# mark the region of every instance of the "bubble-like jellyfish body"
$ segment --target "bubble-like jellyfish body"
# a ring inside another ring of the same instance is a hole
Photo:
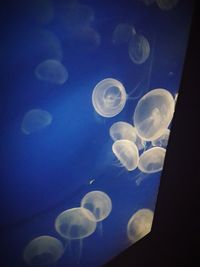
[[[81,206],[89,210],[93,213],[96,222],[99,222],[103,220],[108,217],[112,209],[112,203],[110,198],[108,195],[101,191],[91,191],[85,195],[81,201]]]
[[[130,40],[129,45],[129,56],[133,63],[137,64],[141,64],[145,62],[148,58],[150,54],[150,45],[147,39],[142,35],[134,34]]]
[[[67,81],[68,77],[68,73],[64,65],[60,62],[56,60],[50,59],[49,59],[42,62],[37,66],[35,71],[36,77],[40,80],[41,80],[56,84],[63,84]]]
[[[118,45],[120,45],[128,42],[134,34],[136,34],[135,28],[129,24],[125,23],[119,23],[115,28],[113,33],[112,40],[113,44]]]
[[[116,141],[115,141],[112,147],[112,150],[115,155],[117,158],[125,168],[129,171],[131,171],[137,168],[139,159],[139,155],[137,146],[132,142],[128,140],[118,140]]]
[[[166,148],[168,143],[170,132],[169,128],[168,130],[167,128],[162,135],[158,138],[152,141],[152,145],[154,146],[158,146],[161,147]]]
[[[23,258],[26,263],[32,266],[44,266],[53,264],[63,255],[64,249],[63,244],[57,239],[53,237],[49,236],[41,236],[32,240],[25,248],[23,254]]]
[[[158,89],[152,90],[143,96],[137,103],[133,117],[134,124],[137,130],[139,136],[143,139],[147,141],[152,141],[156,139],[162,135],[164,131],[169,125],[173,117],[174,111],[174,101],[173,97],[170,92],[164,89]]]
[[[133,243],[137,242],[139,240],[149,233],[151,230],[153,219],[154,214],[151,210],[147,209],[141,209],[134,213],[133,215],[130,219],[127,226],[127,235],[130,241]]]
[[[109,78],[108,78],[99,82],[95,87],[92,94],[92,101],[94,108],[98,114],[104,117],[113,117],[120,113],[123,109],[125,105],[127,97],[125,89],[122,83],[115,79]]]
[[[39,131],[44,128],[51,124],[52,120],[52,115],[48,112],[44,110],[40,109],[32,109],[25,114],[23,120],[22,119],[21,129],[23,133],[28,135],[29,134]]]
[[[90,236],[95,230],[96,228],[96,223],[94,215],[87,209],[86,209],[82,207],[77,207],[79,208],[75,208],[69,209],[65,211],[58,215],[55,222],[55,228],[58,233],[63,237],[67,239],[73,240],[80,239]]]
[[[145,141],[142,140],[138,135],[135,127],[133,127],[130,123],[120,121],[115,123],[110,127],[109,133],[110,131],[110,135],[113,140],[113,141],[122,140],[127,140],[131,141],[135,143],[139,150],[144,149],[145,145]]]
[[[166,151],[167,150],[161,147],[154,147],[147,150],[141,155],[139,159],[138,168],[144,173],[153,173],[161,171],[163,168]]]
[[[173,8],[177,5],[178,1],[179,0],[156,0],[156,2],[160,9],[163,9],[161,10],[167,11]]]

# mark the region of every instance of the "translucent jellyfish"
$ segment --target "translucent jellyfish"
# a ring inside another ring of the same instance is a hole
[[[125,105],[127,96],[126,93],[125,89],[122,83],[115,79],[109,78],[108,78],[99,82],[95,87],[92,94],[92,101],[94,108],[98,114],[104,117],[113,117],[120,113],[123,109]]]
[[[147,173],[153,173],[161,171],[163,168],[166,151],[166,149],[159,147],[154,147],[147,150],[140,156],[139,160],[138,167],[142,172]]]
[[[161,10],[167,11],[173,8],[177,5],[178,1],[179,0],[156,0],[156,2],[160,9],[163,9]]]
[[[150,45],[147,39],[142,35],[134,34],[130,40],[129,45],[129,56],[132,61],[136,64],[141,64],[145,62],[148,58],[150,54]]]
[[[127,226],[127,235],[130,241],[133,243],[137,242],[139,240],[149,233],[151,231],[154,213],[151,210],[147,209],[141,209],[134,213],[133,215],[130,219]]]
[[[75,30],[73,35],[74,39],[81,43],[89,48],[96,48],[100,46],[101,42],[101,38],[100,34],[96,30],[91,27],[87,26],[89,27],[81,27],[76,30]]]
[[[40,109],[32,109],[26,113],[22,121],[21,128],[22,132],[27,135],[32,133],[37,132],[41,130],[51,124],[52,120],[52,117],[50,113],[44,110]]]
[[[138,135],[135,127],[133,127],[130,123],[120,121],[115,123],[110,127],[109,133],[110,131],[110,135],[113,140],[113,141],[122,140],[127,140],[131,141],[135,143],[139,150],[144,149],[145,147],[146,142],[141,139]]]
[[[129,171],[131,171],[137,168],[139,159],[139,155],[137,146],[131,141],[127,140],[118,140],[116,141],[115,141],[112,147],[112,150],[115,155],[117,158],[125,168]]]
[[[125,23],[120,23],[115,27],[112,38],[113,44],[118,45],[120,45],[128,42],[134,34],[136,34],[135,28],[129,24]]]
[[[169,128],[168,130],[167,128],[162,135],[158,138],[152,141],[152,145],[154,146],[158,146],[161,147],[166,148],[168,143],[170,132]]]
[[[162,135],[165,130],[169,125],[173,117],[174,111],[174,101],[173,97],[170,92],[164,89],[158,89],[152,90],[146,94],[138,101],[133,117],[134,124],[137,130],[138,135],[143,139],[147,141],[152,141],[156,139]]]
[[[53,237],[49,236],[41,236],[32,240],[25,248],[23,254],[23,258],[26,263],[33,266],[44,266],[53,264],[58,261],[63,254],[64,250],[63,244],[57,239]]]
[[[68,73],[64,65],[60,62],[56,60],[50,59],[44,61],[37,66],[35,71],[36,77],[40,80],[41,80],[56,84],[63,84],[67,81],[68,77]]]

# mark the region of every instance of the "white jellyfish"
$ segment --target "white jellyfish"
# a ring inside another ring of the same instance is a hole
[[[130,124],[126,122],[119,121],[119,122],[114,123],[110,128],[109,132],[111,137],[114,141],[121,140],[128,140],[134,142],[138,148],[138,150],[144,149],[146,144],[146,142],[141,139],[138,135],[135,127]]]
[[[178,1],[179,0],[156,0],[156,2],[160,9],[163,9],[161,10],[167,11],[173,8],[177,5]]]
[[[57,239],[51,236],[39,236],[31,241],[25,248],[23,254],[23,258],[26,263],[32,266],[42,266],[51,265],[55,263],[60,259],[63,254],[64,250],[63,244]]]
[[[152,148],[151,148],[142,153],[142,154],[139,159],[138,166],[138,167],[141,172],[148,173],[153,173],[161,171],[163,168],[166,151],[167,150],[161,147],[154,147]]]
[[[152,145],[154,146],[158,146],[161,147],[166,148],[168,143],[170,132],[170,130],[169,129],[165,129],[164,133],[159,137],[156,139],[152,141]]]
[[[145,62],[148,58],[150,54],[150,45],[147,39],[147,38],[142,35],[134,34],[130,40],[129,44],[129,48],[128,53],[129,51],[129,56],[133,63],[137,64],[141,64]]]
[[[151,231],[154,213],[149,209],[141,209],[134,213],[133,215],[129,220],[127,227],[127,235],[129,240],[133,243],[137,242],[139,240],[149,233]]]
[[[131,141],[127,140],[118,140],[116,141],[115,141],[112,147],[112,150],[115,155],[122,165],[124,167],[129,171],[135,170],[137,168],[139,159],[139,155],[137,146]]]
[[[95,111],[100,115],[104,117],[113,117],[120,113],[123,109],[125,105],[127,96],[126,93],[125,89],[122,83],[115,79],[109,78],[108,78],[99,82],[95,87],[92,94],[92,101]]]
[[[138,135],[143,139],[147,141],[152,141],[160,137],[171,122],[174,112],[174,101],[173,97],[170,92],[164,89],[159,89],[152,90],[143,96],[137,103],[133,117],[134,124],[137,130]]]
[[[128,42],[134,34],[136,34],[135,28],[131,25],[126,23],[120,23],[115,27],[112,38],[112,41],[114,45],[120,45]]]
[[[28,135],[41,130],[45,128],[51,124],[52,120],[52,115],[48,112],[44,110],[40,109],[32,109],[25,114],[23,120],[22,119],[21,129],[24,134]]]
[[[40,63],[36,68],[35,72],[37,79],[56,84],[63,84],[67,81],[68,77],[68,73],[64,65],[60,62],[56,60],[52,59],[48,59]]]

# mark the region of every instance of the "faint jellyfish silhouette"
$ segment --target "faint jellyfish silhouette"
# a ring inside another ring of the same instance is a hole
[[[39,236],[31,241],[25,248],[23,254],[23,258],[26,263],[32,266],[43,266],[55,264],[61,257],[63,255],[64,249],[63,244],[57,239],[53,237],[49,236]]]
[[[109,78],[108,78],[99,82],[95,87],[92,94],[92,101],[95,111],[100,115],[104,117],[113,117],[120,113],[124,107],[126,102],[127,97],[125,89],[122,83],[115,79]]]
[[[152,148],[151,148],[142,153],[142,154],[139,159],[138,166],[138,167],[141,172],[148,173],[155,173],[161,171],[163,168],[166,151],[167,150],[161,147],[154,147]]]
[[[23,120],[22,119],[21,129],[23,133],[28,135],[41,130],[45,128],[52,123],[52,115],[48,112],[44,110],[40,109],[32,109],[25,114]]]
[[[124,167],[129,171],[135,170],[137,168],[139,159],[139,155],[137,146],[131,141],[127,140],[118,140],[116,141],[115,141],[112,147],[112,150],[115,155],[122,165]]]
[[[91,27],[87,26],[89,27],[81,27],[74,31],[74,35],[73,36],[75,40],[82,43],[82,45],[86,45],[84,47],[91,49],[99,47],[101,43],[101,38],[100,34],[96,30]]]
[[[37,66],[35,71],[36,77],[40,80],[41,80],[56,84],[63,84],[67,81],[68,77],[68,73],[64,65],[60,62],[56,60],[50,59],[44,61]]]
[[[156,0],[156,2],[160,9],[163,9],[161,10],[167,11],[173,8],[177,5],[178,1],[179,0]]]
[[[164,89],[155,89],[150,91],[141,98],[137,103],[133,117],[134,124],[137,130],[138,135],[144,140],[148,141],[152,141],[160,137],[171,122],[174,112],[174,101],[173,97],[170,92]]]
[[[112,38],[112,41],[114,45],[120,45],[126,43],[130,40],[132,36],[136,34],[135,28],[129,24],[125,23],[120,23],[115,27]]]
[[[151,231],[154,213],[149,209],[141,209],[134,213],[133,215],[129,220],[127,227],[127,233],[128,239],[132,242],[130,243],[135,243],[146,235]]]
[[[165,129],[164,133],[162,135],[156,139],[152,141],[152,145],[155,146],[166,148],[168,143],[170,132],[170,130],[169,129]]]
[[[129,51],[129,56],[133,63],[137,64],[141,64],[145,62],[148,58],[150,54],[150,45],[147,39],[142,35],[134,34],[130,40],[129,44],[129,48],[128,53]]]

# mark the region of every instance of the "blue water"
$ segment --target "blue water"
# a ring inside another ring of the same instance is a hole
[[[5,250],[3,267],[26,266],[22,258],[23,250],[30,240],[41,235],[51,235],[63,241],[54,228],[54,222],[59,213],[67,209],[80,206],[81,199],[88,192],[94,190],[100,190],[108,194],[112,201],[113,208],[111,214],[102,222],[103,234],[98,231],[83,241],[82,253],[79,266],[84,267],[97,267],[102,265],[131,245],[128,240],[126,232],[127,223],[132,214],[141,208],[155,209],[156,200],[161,173],[152,174],[145,178],[138,187],[135,182],[138,171],[127,172],[124,168],[117,166],[115,157],[112,152],[112,141],[109,135],[109,128],[113,123],[121,120],[131,123],[134,110],[138,100],[130,97],[142,95],[154,88],[166,88],[174,95],[178,92],[187,44],[190,23],[192,12],[192,1],[180,1],[176,7],[169,11],[161,11],[156,4],[147,7],[140,1],[80,1],[88,5],[95,11],[95,18],[91,25],[101,36],[100,46],[94,46],[77,40],[67,32],[62,21],[62,6],[66,1],[54,1],[54,19],[47,24],[39,23],[32,14],[29,4],[20,5],[12,12],[11,23],[7,25],[6,44],[0,56],[4,66],[2,70],[3,76],[3,90],[4,99],[0,135],[2,151],[1,160],[1,176],[0,197],[1,207],[0,226],[1,244]],[[113,118],[104,118],[99,116],[93,108],[91,98],[93,89],[100,80],[110,77],[120,80],[129,94],[140,81],[141,83],[137,90],[130,96],[122,112]],[[53,85],[37,79],[34,72],[35,68],[47,56],[39,45],[37,31],[46,30],[52,32],[60,42],[62,50],[56,54],[69,72],[69,80],[64,85]],[[144,64],[136,65],[129,58],[126,45],[114,46],[112,42],[112,34],[116,25],[123,22],[129,23],[134,26],[137,32],[143,34],[149,41],[151,48],[150,56]],[[24,135],[21,129],[21,124],[24,114],[29,110],[34,108],[41,108],[51,113],[53,120],[51,125],[40,131],[30,135]],[[65,254],[57,263],[56,267],[69,266],[76,266],[66,250]]]

